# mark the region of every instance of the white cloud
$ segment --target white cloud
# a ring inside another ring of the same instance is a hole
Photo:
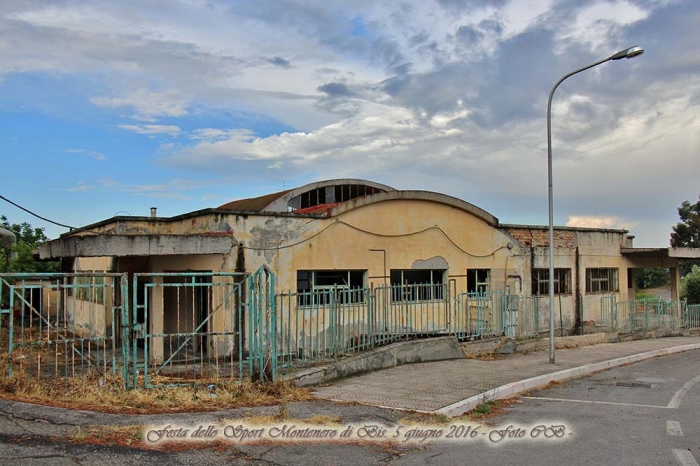
[[[79,154],[98,160],[102,161],[107,159],[107,156],[102,152],[83,149],[69,149],[64,151],[67,153]]]
[[[150,92],[145,89],[139,89],[130,94],[122,97],[94,97],[90,99],[95,105],[114,108],[127,107],[133,108],[136,112],[133,116],[136,120],[153,121],[160,117],[181,117],[188,114],[187,107],[188,99],[178,91]]]
[[[118,127],[124,129],[135,132],[139,134],[149,135],[166,134],[175,137],[180,134],[181,130],[178,126],[170,125],[118,125]]]
[[[83,181],[79,181],[76,185],[70,188],[65,189],[65,191],[74,192],[80,192],[94,190],[95,186]]]
[[[583,227],[603,229],[619,229],[630,230],[637,226],[638,222],[631,221],[619,218],[620,217],[613,217],[577,216],[572,216],[567,219],[566,226],[569,227]]]
[[[110,183],[109,187],[129,194],[157,198],[180,199],[193,199],[193,195],[187,195],[185,193],[199,190],[205,188],[228,183],[230,179],[200,179],[200,180],[176,178],[164,183],[138,184]]]
[[[103,187],[108,188],[112,188],[118,186],[120,183],[117,181],[110,178],[104,178],[104,177],[97,180],[98,184]]]
[[[206,189],[216,186],[230,184],[231,178],[201,179],[191,179],[175,178],[163,183],[135,184],[129,184],[107,177],[103,177],[96,181],[97,186],[88,184],[82,181],[78,182],[75,187],[68,189],[68,191],[85,191],[100,188],[104,191],[114,191],[139,196],[144,196],[152,198],[189,200],[196,198],[194,192],[202,189]],[[202,200],[207,200],[215,198],[220,196],[214,194],[203,195]]]
[[[214,166],[218,161],[243,160],[267,160],[292,161],[296,163],[310,162],[337,156],[349,157],[363,155],[371,157],[374,153],[396,152],[418,142],[450,137],[449,132],[420,127],[411,112],[404,109],[376,105],[361,114],[311,132],[284,133],[263,138],[255,137],[250,131],[236,130],[216,134],[217,138],[201,140],[194,145],[181,148],[162,160],[163,163],[188,166],[201,164]]]
[[[252,131],[244,129],[225,130],[213,128],[201,128],[193,131],[187,136],[191,139],[210,142],[221,141],[231,138],[242,137],[248,139],[253,137]]]

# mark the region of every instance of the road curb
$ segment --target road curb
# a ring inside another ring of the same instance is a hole
[[[542,388],[551,382],[564,380],[581,376],[631,363],[665,355],[693,350],[700,349],[700,343],[672,347],[654,350],[605,361],[567,369],[526,379],[500,386],[483,393],[467,398],[434,411],[433,413],[455,417],[463,414],[473,409],[486,400],[493,400],[506,398],[532,390]]]

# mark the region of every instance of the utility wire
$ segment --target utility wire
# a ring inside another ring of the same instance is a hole
[[[56,222],[41,216],[22,206],[12,201],[1,195],[0,194],[0,199],[1,199],[22,210],[40,219],[55,225],[63,227],[72,230],[77,229],[74,227]]]
[[[369,231],[350,224],[340,220],[337,220],[313,235],[305,239],[291,244],[268,247],[260,247],[244,246],[244,249],[261,251],[285,249],[300,245],[320,235],[330,228],[336,225],[343,225],[361,232],[375,236],[389,238],[406,237],[420,234],[432,230],[438,230],[453,246],[466,255],[477,258],[483,258],[492,256],[498,251],[505,247],[500,247],[488,254],[483,255],[479,255],[471,253],[458,246],[447,233],[438,226],[434,226],[413,232],[396,234],[385,234]]]
[[[489,254],[483,255],[476,255],[465,250],[455,243],[453,239],[443,230],[437,226],[429,227],[422,230],[407,233],[397,234],[385,234],[369,231],[355,226],[340,220],[337,220],[310,237],[295,243],[281,246],[271,247],[244,247],[244,249],[264,251],[267,250],[275,250],[284,249],[296,246],[306,242],[318,236],[334,225],[341,224],[361,232],[375,236],[388,238],[405,237],[420,234],[432,230],[437,230],[456,248],[466,255],[473,257],[480,258],[488,257],[493,255],[503,247],[498,248]],[[56,222],[41,216],[31,211],[0,195],[1,199],[26,212],[40,219],[58,226],[64,227],[73,230],[77,230],[78,228]],[[87,231],[90,233],[101,234],[97,232]]]

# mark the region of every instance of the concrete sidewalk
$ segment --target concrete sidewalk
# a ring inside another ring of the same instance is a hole
[[[549,351],[543,351],[526,355],[520,354],[508,355],[496,360],[461,359],[401,366],[349,378],[314,389],[315,397],[335,401],[355,402],[378,407],[445,414],[455,416],[467,411],[483,400],[485,395],[490,399],[506,397],[545,386],[552,380],[562,380],[653,357],[674,352],[700,349],[700,337],[669,337],[663,338],[596,345],[573,349],[556,350],[556,364],[549,364]]]

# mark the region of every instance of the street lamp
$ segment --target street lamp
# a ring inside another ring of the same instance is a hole
[[[552,176],[551,122],[551,105],[554,92],[561,83],[568,78],[576,74],[612,60],[620,60],[624,58],[633,58],[642,54],[644,51],[640,46],[635,46],[630,48],[623,50],[609,57],[569,73],[558,80],[551,90],[548,100],[547,111],[547,135],[548,157],[548,192],[549,214],[549,235],[548,239],[549,259],[549,297],[550,319],[550,363],[555,363],[554,334],[554,264],[553,241],[553,199]]]

